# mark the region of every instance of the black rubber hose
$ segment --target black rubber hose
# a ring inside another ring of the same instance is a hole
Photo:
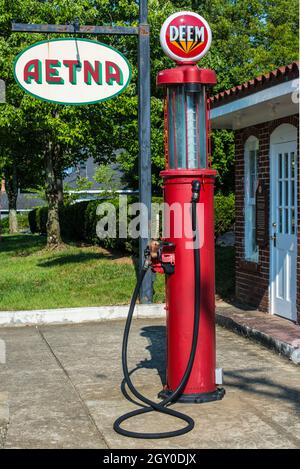
[[[116,432],[124,436],[143,439],[153,439],[168,438],[182,435],[191,431],[194,427],[194,420],[187,415],[169,408],[168,404],[175,401],[180,396],[186,385],[192,370],[197,348],[200,319],[200,252],[198,236],[197,209],[197,203],[199,199],[199,185],[194,185],[199,181],[193,181],[192,214],[192,226],[195,234],[194,239],[194,269],[195,275],[194,302],[194,323],[191,350],[187,366],[181,381],[176,390],[161,402],[157,403],[140,394],[134,386],[131,380],[130,373],[128,369],[128,339],[134,310],[141,286],[150,264],[146,261],[140,274],[132,297],[124,331],[122,349],[122,364],[125,383],[136,398],[150,407],[143,407],[127,413],[117,419],[114,423],[113,427]],[[155,411],[169,415],[182,420],[188,424],[185,427],[177,430],[157,433],[145,433],[126,430],[121,427],[122,422],[132,417],[147,413]]]

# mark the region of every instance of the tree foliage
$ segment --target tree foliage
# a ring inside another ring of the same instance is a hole
[[[173,62],[162,53],[158,39],[160,27],[167,16],[176,11],[185,10],[193,10],[204,16],[211,25],[213,36],[212,46],[209,52],[200,62],[200,66],[214,69],[218,77],[218,83],[211,92],[212,94],[244,82],[258,75],[269,71],[298,59],[298,0],[276,0],[276,2],[268,0],[225,0],[181,1],[149,0],[149,19],[151,31],[151,99],[152,123],[151,127],[152,179],[154,192],[160,192],[161,181],[159,174],[164,165],[163,111],[162,90],[156,88],[156,77],[159,70],[174,66]],[[116,100],[106,103],[105,110],[98,108],[107,126],[112,125],[109,131],[117,145],[126,150],[117,157],[124,171],[126,181],[131,187],[138,188],[138,150],[137,115],[136,72],[133,83],[128,92],[123,94]],[[218,170],[217,189],[227,193],[234,190],[234,137],[231,131],[214,131],[212,136],[213,152],[213,166]],[[121,41],[133,64],[136,52],[126,37]],[[112,117],[111,123],[108,116]]]
[[[42,34],[11,33],[11,21],[30,23],[50,23],[63,24],[73,22],[77,17],[81,24],[138,25],[138,2],[134,0],[23,0],[0,0],[0,77],[6,81],[7,93],[7,104],[0,106],[1,160],[2,167],[10,161],[13,153],[30,168],[37,165],[34,171],[38,180],[45,175],[44,154],[50,141],[56,150],[54,161],[54,171],[60,175],[66,167],[91,154],[100,162],[107,163],[115,159],[115,150],[122,148],[126,150],[117,157],[122,167],[127,184],[135,189],[138,184],[137,49],[137,41],[135,37],[99,36],[98,40],[113,45],[126,55],[133,68],[133,79],[126,91],[113,100],[93,105],[79,107],[63,106],[42,102],[25,94],[15,83],[12,73],[13,59],[25,46],[53,36]],[[149,0],[149,19],[151,30],[151,65],[152,155],[153,187],[156,192],[160,191],[160,181],[159,172],[164,166],[163,115],[163,93],[156,86],[156,76],[159,70],[174,66],[173,62],[164,55],[159,45],[159,30],[164,20],[175,11],[191,9],[203,15],[211,25],[213,34],[212,46],[207,56],[202,59],[200,65],[215,69],[218,76],[218,83],[212,92],[224,90],[298,58],[298,0],[201,0]],[[233,174],[234,146],[232,132],[218,131],[213,134],[213,163],[219,172],[218,187],[226,192],[233,190]],[[15,138],[18,134],[18,149]]]

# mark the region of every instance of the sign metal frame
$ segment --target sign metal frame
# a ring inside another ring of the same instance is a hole
[[[150,90],[150,30],[148,22],[148,0],[140,0],[139,5],[139,27],[114,26],[80,25],[76,21],[72,24],[59,25],[47,24],[28,24],[12,22],[12,32],[67,34],[94,35],[126,35],[138,37],[138,97],[139,99],[138,110],[139,117],[138,122],[139,144],[139,201],[146,206],[147,211],[141,211],[142,218],[141,222],[143,226],[147,226],[148,238],[139,237],[139,267],[141,270],[144,260],[144,252],[146,248],[150,237],[151,215],[151,133]],[[140,290],[140,299],[141,303],[151,303],[153,298],[152,274],[149,269]]]

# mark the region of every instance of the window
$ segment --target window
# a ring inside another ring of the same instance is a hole
[[[278,153],[278,169],[277,192],[278,196],[277,201],[277,208],[278,232],[281,234],[295,234],[295,210],[296,198],[295,200],[296,190],[295,165],[296,165],[295,152],[290,152]]]
[[[245,146],[245,173],[244,184],[245,194],[244,205],[245,209],[244,214],[245,218],[245,235],[244,233],[245,241],[245,259],[254,262],[258,262],[258,247],[256,243],[256,212],[255,199],[257,184],[257,158],[259,145],[258,138],[252,136],[247,139]]]

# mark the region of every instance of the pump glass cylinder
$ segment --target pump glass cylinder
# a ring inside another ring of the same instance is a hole
[[[184,85],[175,85],[169,86],[167,90],[168,122],[167,126],[168,136],[168,165],[169,169],[198,169],[207,167],[207,116],[206,95],[205,86],[197,84],[186,84]]]

